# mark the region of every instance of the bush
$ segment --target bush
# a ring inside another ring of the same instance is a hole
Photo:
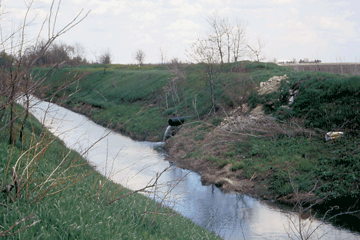
[[[248,105],[251,109],[256,108],[257,105],[263,103],[264,101],[263,97],[259,95],[257,91],[254,91],[250,93],[248,97],[247,102]]]

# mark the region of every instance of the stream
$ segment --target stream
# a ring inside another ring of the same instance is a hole
[[[50,103],[41,101],[33,97],[32,102],[31,113],[53,133],[65,142],[66,146],[84,155],[87,161],[92,165],[102,174],[114,181],[132,190],[140,189],[153,181],[157,173],[162,173],[159,179],[157,188],[152,190],[148,195],[158,201],[165,199],[163,203],[191,220],[200,226],[214,232],[225,239],[287,239],[291,237],[298,239],[295,235],[296,229],[290,227],[290,219],[298,226],[298,218],[295,213],[283,211],[244,194],[224,194],[214,186],[202,186],[199,174],[170,165],[165,159],[165,155],[155,150],[154,147],[160,146],[164,143],[138,142],[96,124],[84,116]],[[360,235],[317,221],[302,220],[301,224],[306,224],[305,231],[314,229],[320,226],[315,232],[311,239],[319,239],[322,235],[324,239],[360,239]]]

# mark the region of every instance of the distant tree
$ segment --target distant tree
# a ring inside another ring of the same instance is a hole
[[[167,51],[165,47],[164,46],[160,46],[159,50],[160,54],[160,58],[161,64],[165,64],[167,60],[167,56],[165,55],[167,55]]]
[[[263,54],[263,49],[264,51],[265,43],[261,40],[262,39],[258,36],[256,40],[255,39],[255,43],[251,45],[247,44],[247,46],[250,51],[250,57],[256,61],[258,62],[264,60],[265,58]]]
[[[180,97],[181,87],[182,83],[186,80],[186,72],[183,65],[178,59],[179,58],[174,58],[167,64],[167,68],[170,73],[171,73],[172,77],[169,79],[171,79],[163,88],[165,93],[166,107],[168,110],[168,95],[171,95],[173,103],[176,104],[180,102],[181,95]]]
[[[9,68],[12,61],[13,56],[8,55],[5,51],[4,49],[1,53],[0,51],[0,67],[3,68]]]
[[[99,58],[99,63],[102,64],[111,64],[112,62],[112,55],[110,49],[106,49],[99,57],[98,60]]]
[[[32,60],[36,56],[40,56],[35,63],[36,66],[46,66],[53,65],[57,63],[65,63],[71,65],[78,65],[86,63],[87,61],[84,56],[85,48],[78,43],[73,46],[62,42],[58,43],[54,42],[51,46],[46,47],[46,40],[40,40],[38,44],[31,46],[27,47],[23,57],[23,61],[28,62]]]
[[[247,24],[237,19],[233,28],[232,35],[232,43],[233,61],[236,62],[237,62],[242,55],[245,55],[246,49],[246,37],[245,39]]]
[[[242,21],[238,20],[233,21],[228,18],[221,18],[216,12],[208,16],[207,21],[210,27],[210,32],[203,38],[211,43],[209,47],[214,48],[216,51],[219,58],[220,63],[229,62],[234,62],[238,61],[240,57],[244,55],[246,51],[246,41],[245,43],[246,25]]]
[[[86,64],[87,64],[87,59],[85,58],[86,52],[85,47],[80,43],[75,43],[73,46],[73,50],[70,61],[70,65],[75,66]]]
[[[85,58],[86,52],[85,47],[80,43],[75,43],[73,47],[74,47],[74,57],[73,55],[74,59],[76,57],[81,58]]]
[[[212,13],[214,14],[209,15],[207,21],[209,24],[211,28],[211,33],[209,37],[209,42],[211,42],[217,50],[220,58],[220,62],[223,63],[224,61],[224,40],[225,42],[224,37],[226,31],[230,31],[230,28],[228,22],[228,18],[224,18],[224,19],[220,18],[217,13]]]
[[[145,59],[146,55],[144,51],[140,49],[139,49],[134,53],[134,57],[138,64],[141,65],[143,64]]]
[[[74,47],[69,45],[62,42],[58,43],[55,43],[51,46],[47,52],[47,56],[48,58],[49,64],[62,63],[62,62],[67,63],[69,63],[72,55],[73,55],[74,51]]]
[[[22,59],[23,64],[32,64],[35,66],[42,66],[49,65],[50,63],[48,52],[50,48],[51,45],[48,45],[46,40],[42,39],[42,40],[39,39],[37,43],[33,45],[27,46],[26,47],[23,56],[21,57]]]

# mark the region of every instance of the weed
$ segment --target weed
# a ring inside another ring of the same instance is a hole
[[[239,162],[239,161],[235,163],[234,163],[231,168],[232,171],[236,171],[240,169],[242,169],[246,166],[245,165],[243,162]]]
[[[203,140],[205,136],[205,132],[200,132],[202,133],[197,134],[194,138],[195,141]]]
[[[230,152],[226,152],[225,154],[227,158],[231,157],[230,158],[235,156],[236,154],[236,152],[234,151],[228,151]]]

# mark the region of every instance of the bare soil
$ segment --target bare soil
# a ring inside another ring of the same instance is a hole
[[[254,193],[254,184],[253,180],[245,179],[241,179],[241,170],[235,171],[231,170],[231,164],[227,164],[225,167],[221,168],[210,162],[205,160],[205,154],[208,156],[218,156],[228,148],[225,140],[216,129],[208,133],[202,141],[197,141],[193,140],[193,133],[197,130],[184,126],[173,138],[166,141],[165,148],[167,149],[168,155],[167,160],[174,162],[180,167],[197,172],[201,175],[201,180],[204,185],[209,185],[214,184],[219,187],[225,192],[241,192],[253,195]],[[190,152],[198,151],[205,152],[204,156],[194,157],[185,157]]]

